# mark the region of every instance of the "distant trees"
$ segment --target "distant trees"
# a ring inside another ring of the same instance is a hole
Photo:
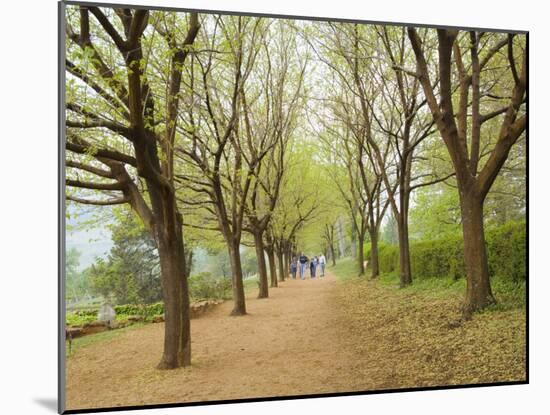
[[[118,304],[147,304],[157,302],[162,299],[162,292],[160,280],[160,268],[158,252],[153,238],[134,217],[123,214],[120,222],[112,227],[112,239],[114,244],[106,260],[100,260],[86,269],[92,290],[107,299],[111,298]]]
[[[66,294],[65,295],[67,300],[76,302],[84,298],[90,294],[90,289],[88,281],[82,270],[79,270],[81,253],[78,249],[73,247],[66,251],[65,270],[66,279],[65,290]]]
[[[379,146],[375,138],[374,121],[374,100],[377,95],[376,84],[372,81],[370,60],[367,58],[373,49],[371,44],[373,33],[364,26],[356,25],[329,24],[328,29],[322,38],[317,55],[319,59],[327,65],[333,76],[334,84],[331,90],[332,94],[327,101],[333,117],[330,122],[324,122],[323,125],[329,137],[329,141],[337,136],[340,143],[338,151],[348,176],[348,187],[338,186],[349,207],[354,230],[357,236],[357,259],[360,276],[365,273],[364,250],[363,246],[368,232],[371,249],[370,263],[373,277],[379,276],[378,242],[381,223],[390,200],[384,188],[384,170],[389,167],[390,141],[386,140]],[[340,128],[330,124],[341,124]]]
[[[255,88],[250,88],[251,92],[241,96],[243,109],[244,135],[249,143],[254,143],[250,148],[251,152],[260,154],[265,151],[265,156],[261,162],[257,163],[253,172],[254,180],[245,209],[247,221],[247,230],[253,235],[259,267],[259,298],[268,298],[268,283],[265,256],[267,252],[271,277],[271,287],[277,287],[277,279],[275,269],[275,254],[277,253],[280,276],[284,280],[282,251],[284,242],[274,237],[270,224],[273,213],[278,203],[286,167],[286,152],[295,129],[302,102],[301,97],[303,81],[305,74],[305,63],[300,62],[296,55],[295,35],[287,27],[285,23],[277,22],[271,26],[269,39],[264,41],[262,58],[259,63],[258,78],[255,83]]]
[[[246,309],[242,279],[242,267],[239,250],[244,230],[253,236],[259,266],[260,298],[268,297],[267,272],[263,250],[271,250],[273,242],[266,233],[267,228],[278,200],[285,166],[285,151],[292,136],[301,99],[300,92],[305,69],[303,65],[297,66],[291,36],[285,32],[281,22],[274,31],[264,18],[220,17],[209,18],[211,24],[201,40],[211,52],[194,57],[194,64],[190,69],[190,88],[193,96],[203,96],[204,100],[198,105],[194,102],[188,106],[186,115],[189,125],[180,131],[188,140],[177,148],[178,158],[193,168],[178,175],[178,180],[196,193],[195,201],[183,201],[184,204],[195,204],[214,219],[217,227],[226,241],[231,261],[235,304],[232,315],[246,314]]]

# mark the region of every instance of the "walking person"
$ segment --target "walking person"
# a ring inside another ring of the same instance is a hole
[[[316,270],[317,265],[318,261],[317,257],[313,257],[310,262],[310,274],[311,278],[315,278]]]
[[[297,270],[298,266],[298,262],[296,257],[294,256],[292,259],[290,266],[290,268],[291,274],[293,279],[296,279]]]
[[[305,276],[306,266],[309,260],[307,256],[305,256],[303,252],[302,252],[299,259],[300,267],[300,277],[303,281],[305,278]]]
[[[325,271],[326,262],[326,258],[325,258],[324,254],[321,254],[318,261],[319,261],[320,269],[321,267],[320,273],[320,277],[324,277]]]

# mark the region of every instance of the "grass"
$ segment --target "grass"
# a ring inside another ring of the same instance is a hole
[[[413,284],[404,288],[399,288],[399,276],[397,272],[393,272],[380,275],[377,280],[382,287],[394,290],[402,295],[415,294],[423,295],[427,299],[442,299],[450,297],[460,297],[464,296],[466,289],[466,281],[464,277],[457,280],[449,278],[422,278],[419,276],[413,276]],[[525,282],[515,282],[505,278],[497,276],[491,278],[491,287],[497,303],[485,309],[483,312],[501,311],[524,307],[525,305],[526,291]],[[370,269],[368,269],[365,277],[358,277],[358,268],[356,260],[352,258],[343,258],[338,261],[336,266],[328,267],[338,279],[342,281],[370,279]]]
[[[344,281],[352,280],[358,278],[358,265],[356,260],[352,258],[345,258],[337,260],[337,261],[335,266],[330,264],[327,269],[332,272],[339,280]]]
[[[258,280],[257,276],[252,278],[248,278],[243,280],[244,290],[246,294],[247,294],[255,290],[258,290]]]
[[[496,278],[491,281],[498,304],[474,315],[471,320],[461,320],[461,307],[465,292],[465,281],[439,278],[415,278],[411,287],[399,288],[397,273],[384,275],[374,280],[369,277],[353,278],[356,273],[345,273],[349,268],[343,263],[339,269],[344,271],[342,279],[349,278],[337,287],[337,300],[339,304],[334,310],[341,315],[343,331],[355,334],[345,339],[350,341],[345,349],[354,351],[355,356],[366,356],[365,363],[357,363],[360,376],[374,379],[387,388],[450,385],[525,380],[525,347],[526,333],[525,306],[520,304],[522,285],[503,281]]]
[[[118,329],[105,331],[103,332],[92,334],[77,338],[72,340],[71,352],[69,355],[69,341],[66,342],[66,356],[69,357],[73,355],[80,349],[97,343],[111,340],[130,330],[133,330],[142,327],[146,323],[135,323],[130,326]]]

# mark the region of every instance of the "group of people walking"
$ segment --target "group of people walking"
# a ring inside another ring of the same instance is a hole
[[[320,269],[320,277],[324,277],[325,272],[326,260],[325,256],[322,254],[319,256],[313,256],[309,259],[303,252],[298,256],[294,256],[291,262],[290,267],[291,275],[294,280],[299,272],[300,279],[304,280],[306,276],[306,270],[309,269],[310,274],[310,278],[316,278],[317,267],[321,268]]]

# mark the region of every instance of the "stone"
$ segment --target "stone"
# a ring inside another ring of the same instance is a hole
[[[116,313],[112,305],[108,303],[104,303],[100,308],[98,312],[98,321],[102,322],[110,327],[115,324]]]

